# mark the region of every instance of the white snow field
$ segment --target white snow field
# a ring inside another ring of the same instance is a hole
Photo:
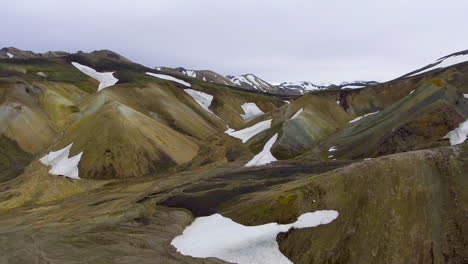
[[[296,118],[303,112],[303,108],[302,108],[296,112],[291,118],[291,119],[295,119]]]
[[[182,80],[179,79],[172,76],[163,74],[159,74],[148,72],[146,72],[146,74],[154,77],[162,79],[171,81],[176,82],[188,87],[191,87],[191,84]]]
[[[8,52],[7,51],[7,55],[9,58],[13,58],[16,57],[12,54]]]
[[[256,117],[260,116],[260,115],[264,114],[264,112],[260,110],[256,104],[254,103],[245,103],[241,105],[242,110],[243,108],[244,114],[245,115],[241,115],[245,121],[249,121]]]
[[[245,165],[243,166],[247,167],[260,166],[268,164],[272,162],[277,161],[277,159],[272,155],[271,150],[272,147],[276,141],[278,136],[277,132],[274,136],[267,141],[262,151],[256,155]]]
[[[374,112],[366,114],[362,116],[357,117],[350,121],[349,122],[349,123],[353,123],[358,121],[361,120],[361,119],[371,115],[377,114],[379,111],[375,112]]]
[[[467,98],[468,98],[468,94],[464,94],[464,97]]]
[[[69,154],[73,143],[64,148],[60,150],[53,152],[53,151],[41,158],[40,162],[47,166],[50,166],[51,168],[49,171],[50,174],[68,177],[74,179],[80,179],[79,174],[78,165],[82,156],[83,152],[80,153],[74,156],[69,158]]]
[[[294,264],[280,252],[276,237],[279,233],[286,232],[293,228],[299,229],[315,227],[321,225],[329,224],[337,218],[339,213],[333,210],[323,210],[302,214],[295,223],[282,225],[276,223],[254,226],[245,226],[235,222],[219,214],[215,214],[210,216],[196,218],[192,224],[185,229],[182,234],[174,238],[171,243],[181,254],[199,258],[203,258],[214,257],[229,262],[243,264]]]
[[[331,146],[333,147],[330,147],[328,151],[331,152],[333,152],[337,150],[336,146]]]
[[[446,135],[445,134],[444,138],[449,138],[450,142],[451,145],[455,145],[463,143],[466,139],[468,134],[468,120],[466,120],[459,125],[459,127],[451,131]]]
[[[249,139],[265,130],[269,129],[271,127],[272,119],[262,121],[250,127],[248,127],[238,131],[232,130],[234,129],[229,128],[224,132],[227,134],[231,136],[242,140],[243,143],[247,142]]]
[[[83,73],[96,80],[99,81],[98,91],[99,91],[110,86],[115,85],[118,81],[118,79],[113,76],[113,72],[98,72],[92,68],[78,63],[76,62],[72,62],[72,65]]]
[[[191,89],[184,89],[184,91],[192,97],[202,108],[211,113],[214,114],[209,108],[212,102],[213,98],[213,96],[209,94],[199,91]]]

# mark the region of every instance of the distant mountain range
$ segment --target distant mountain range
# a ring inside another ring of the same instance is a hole
[[[378,84],[378,82],[372,81],[363,81],[345,82],[338,84],[316,84],[307,81],[293,82],[284,82],[277,85],[271,83],[251,73],[238,76],[234,76],[230,75],[224,76],[215,72],[207,70],[189,70],[182,67],[175,68],[159,67],[155,69],[165,72],[174,73],[179,73],[205,81],[214,83],[240,87],[245,89],[263,92],[276,94],[297,95],[301,95],[311,91],[314,91],[328,89],[355,89]]]
[[[190,70],[182,67],[172,68],[163,66],[155,68],[159,71],[176,74],[182,74],[208,82],[225,85],[240,87],[244,89],[274,94],[293,95],[301,95],[311,91],[331,89],[357,89],[380,84],[376,81],[366,81],[362,80],[354,81],[347,81],[337,84],[328,83],[318,84],[308,81],[300,81],[296,82],[286,81],[279,84],[273,84],[251,73],[238,76],[229,75],[225,76],[210,70]],[[397,79],[408,77],[435,69],[440,68],[447,67],[467,60],[468,49],[442,57],[432,63],[403,75]],[[44,53],[35,53],[31,51],[25,51],[12,47],[0,49],[0,58],[49,58],[70,55],[70,53],[59,51],[51,51]],[[101,50],[92,52],[98,55],[103,55],[110,58],[116,58],[129,62],[131,61],[114,52],[107,50]],[[77,54],[83,53],[79,51]]]

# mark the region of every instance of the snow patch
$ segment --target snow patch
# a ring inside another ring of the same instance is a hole
[[[98,91],[99,91],[110,86],[115,85],[118,81],[118,79],[113,76],[113,72],[98,72],[92,68],[78,63],[76,62],[72,62],[72,65],[83,73],[96,80],[99,81]]]
[[[74,156],[69,158],[69,154],[73,143],[64,148],[55,152],[51,152],[40,159],[40,162],[47,166],[50,166],[51,168],[49,171],[50,174],[68,177],[74,179],[80,179],[79,174],[78,165],[82,156],[83,152],[80,153]]]
[[[368,116],[373,115],[378,113],[379,111],[375,112],[374,112],[366,114],[362,116],[357,117],[350,121],[349,122],[349,123],[353,123],[358,121]]]
[[[244,115],[241,115],[245,121],[249,121],[256,117],[260,116],[260,115],[264,114],[264,112],[260,110],[256,104],[254,103],[245,103],[240,107],[243,109],[244,113]]]
[[[188,76],[196,78],[197,75],[195,71],[191,70],[187,70],[186,72],[185,70],[185,74]]]
[[[146,74],[157,78],[166,80],[176,82],[185,86],[190,87],[191,87],[191,84],[189,83],[174,77],[169,75],[161,74],[157,74],[149,72],[146,72]]]
[[[277,132],[273,137],[268,140],[263,149],[261,152],[254,156],[254,158],[248,162],[244,167],[260,166],[268,164],[272,162],[277,161],[277,159],[272,155],[271,150],[272,147],[276,141],[278,136]]]
[[[468,94],[464,94],[464,97],[467,98],[468,98]]]
[[[12,54],[8,52],[7,51],[7,55],[9,58],[13,58],[16,57]]]
[[[292,264],[292,262],[282,254],[276,241],[276,238],[279,233],[286,232],[293,228],[299,229],[314,227],[331,223],[338,217],[339,213],[333,210],[322,210],[301,214],[295,223],[282,225],[275,223],[269,223],[264,225],[252,226],[245,226],[235,222],[230,219],[219,214],[214,214],[210,216],[196,218],[190,226],[186,227],[182,234],[174,238],[171,243],[181,254],[199,258],[205,258],[214,257],[231,263],[248,264]]]
[[[296,118],[303,112],[303,108],[302,108],[296,112],[291,118],[291,119],[295,119]]]
[[[415,91],[416,90],[412,90],[410,93],[410,95],[414,93]]]
[[[333,152],[337,150],[336,146],[332,146],[332,148],[331,146],[329,150],[327,151],[332,152]]]
[[[231,136],[242,140],[243,143],[247,142],[249,139],[262,132],[265,130],[269,129],[271,127],[272,119],[270,119],[258,123],[250,127],[248,127],[238,131],[235,131],[231,129],[228,129],[225,133]]]
[[[192,97],[202,108],[211,113],[214,114],[209,108],[212,102],[213,98],[213,96],[209,94],[199,91],[191,89],[184,89],[184,91]]]
[[[47,75],[43,72],[37,72],[36,74],[41,77],[46,78],[47,78]]]
[[[455,145],[463,143],[466,139],[468,134],[468,118],[467,120],[461,123],[458,128],[455,129],[451,131],[446,135],[443,137],[449,139],[451,145]]]
[[[290,104],[290,101],[284,100],[282,101],[286,103],[286,104]]]

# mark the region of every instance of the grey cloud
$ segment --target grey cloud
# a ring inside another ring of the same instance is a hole
[[[198,69],[210,69],[225,74],[254,73],[270,81],[308,80],[314,82],[339,82],[345,80],[363,79],[384,81],[423,65],[438,57],[456,51],[468,48],[468,36],[466,32],[468,2],[464,0],[441,1],[429,0],[405,1],[401,0],[391,1],[357,0],[353,1],[269,0],[240,0],[236,1],[218,0],[99,0],[66,1],[60,0],[16,0],[3,3],[4,14],[0,18],[3,30],[0,46],[14,46],[39,52],[50,50],[63,50],[73,52],[79,50],[111,49],[137,62],[150,66],[181,66]]]

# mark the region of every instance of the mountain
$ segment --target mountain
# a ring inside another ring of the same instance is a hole
[[[264,80],[253,74],[247,74],[236,76],[229,75],[225,77],[215,72],[207,70],[188,70],[182,67],[175,68],[161,67],[157,67],[156,70],[173,74],[181,74],[202,80],[208,82],[224,85],[235,86],[245,89],[255,91],[280,95],[301,95],[310,91],[314,91],[328,89],[351,89],[362,88],[371,85],[375,85],[379,82],[371,81],[363,81],[343,82],[340,84],[322,84],[318,85],[307,81],[295,82],[284,82],[278,85],[272,84]]]
[[[187,70],[181,67],[174,69],[178,72],[186,75],[192,77],[200,79],[204,81],[220,84],[231,85],[235,85],[232,81],[220,74],[207,70]]]
[[[35,53],[31,51],[26,51],[22,50],[12,47],[7,47],[9,48],[4,48],[0,49],[0,58],[14,58],[21,59],[42,58],[50,58],[69,55],[69,53],[61,51],[51,51],[44,53]]]
[[[315,85],[308,82],[286,83],[276,86],[250,74],[228,78],[213,72],[161,67],[153,69],[131,61],[120,54],[107,50],[71,53],[54,52],[41,54],[5,47],[0,53],[0,263],[229,263],[242,261],[273,263],[466,263],[468,259],[467,187],[468,141],[468,61],[464,61],[465,51],[446,56],[427,66],[388,82],[381,83],[360,81],[335,85]]]
[[[317,85],[310,82],[304,81],[300,81],[302,82],[284,82],[277,86],[289,89],[293,89],[301,91],[302,94],[308,91],[322,90],[327,88],[330,85],[323,84],[325,85]]]
[[[466,62],[468,59],[468,50],[463,50],[465,51],[456,52],[440,58],[433,62],[421,68],[406,74],[400,77],[401,78],[409,77],[412,76],[430,71],[431,71],[447,67],[461,63]]]
[[[235,76],[237,77],[232,76],[228,76],[227,78],[237,85],[249,89],[259,90],[265,92],[270,91],[274,89],[273,85],[267,82],[252,74],[244,74],[246,75]]]

